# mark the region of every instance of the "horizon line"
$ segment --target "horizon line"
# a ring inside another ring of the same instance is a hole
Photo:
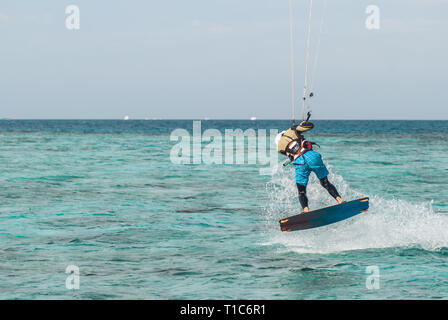
[[[217,119],[209,118],[155,118],[151,119],[139,118],[132,119],[112,118],[0,118],[0,121],[32,121],[36,120],[47,121],[255,121],[293,121],[290,119],[278,119],[274,118],[258,119],[236,118],[215,118]],[[314,119],[311,121],[448,121],[448,118],[446,119],[390,119],[374,118],[376,119]],[[294,122],[299,123],[303,120],[297,120]]]

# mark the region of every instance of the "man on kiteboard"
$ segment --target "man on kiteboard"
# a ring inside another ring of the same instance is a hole
[[[286,131],[279,134],[277,141],[278,152],[287,155],[295,167],[295,179],[298,190],[300,203],[305,213],[309,211],[308,199],[306,193],[306,188],[311,172],[314,172],[320,181],[321,184],[339,204],[344,203],[334,185],[330,183],[327,177],[329,173],[325,165],[322,160],[322,156],[311,148],[313,144],[316,144],[305,139],[303,132],[310,130],[315,126],[310,122],[308,122],[310,115],[309,112],[307,120],[303,121],[298,125],[292,127]]]

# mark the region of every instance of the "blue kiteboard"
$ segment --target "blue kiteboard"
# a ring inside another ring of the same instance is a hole
[[[340,204],[302,213],[288,217],[279,220],[281,229],[284,232],[309,229],[324,226],[344,220],[367,211],[369,207],[369,200],[368,196],[363,198],[357,199]]]

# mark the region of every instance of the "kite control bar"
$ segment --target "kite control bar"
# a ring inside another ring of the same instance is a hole
[[[308,122],[311,116],[311,112],[308,111],[306,120],[304,121]]]

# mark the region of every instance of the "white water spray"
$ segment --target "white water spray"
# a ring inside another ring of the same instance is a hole
[[[333,174],[330,166],[329,179],[335,186],[343,198],[348,200],[370,195],[370,208],[367,212],[337,223],[318,228],[286,233],[280,231],[278,220],[283,217],[297,213],[301,211],[295,183],[293,179],[293,168],[277,171],[267,186],[267,190],[270,197],[270,204],[266,209],[268,228],[271,232],[267,245],[282,244],[286,250],[301,253],[327,253],[375,248],[408,247],[416,247],[432,251],[448,247],[448,216],[434,212],[431,203],[413,204],[403,200],[395,199],[385,199],[379,196],[362,194],[350,188],[340,175]],[[312,207],[317,208],[332,205],[335,201],[319,183],[315,175],[311,174],[307,190],[307,194]]]

